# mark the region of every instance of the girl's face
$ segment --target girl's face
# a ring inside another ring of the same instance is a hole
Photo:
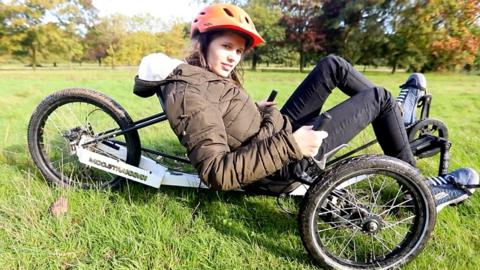
[[[244,52],[245,48],[245,39],[237,33],[233,32],[225,32],[225,33],[213,39],[210,43],[208,48],[207,57],[207,63],[211,71],[222,77],[228,77],[230,74],[240,61]]]

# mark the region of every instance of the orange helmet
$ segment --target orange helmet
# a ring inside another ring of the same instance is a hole
[[[252,48],[264,42],[264,40],[256,30],[252,20],[244,10],[236,6],[229,4],[214,4],[203,8],[194,19],[191,25],[191,31],[190,36],[191,38],[200,33],[204,33],[212,30],[221,29],[228,29],[235,30],[244,34],[251,38],[252,42],[251,46]]]

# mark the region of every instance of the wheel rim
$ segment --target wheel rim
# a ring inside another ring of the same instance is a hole
[[[426,230],[426,218],[420,216],[426,211],[426,202],[421,192],[411,182],[396,174],[387,171],[377,172],[372,173],[364,172],[345,179],[336,188],[332,188],[318,201],[313,222],[316,234],[315,238],[322,251],[336,263],[360,267],[375,266],[392,266],[408,255],[419,242]]]
[[[64,102],[55,106],[46,114],[39,127],[39,133],[38,144],[42,158],[47,166],[49,171],[64,183],[73,186],[78,185],[82,187],[90,187],[97,186],[102,187],[107,186],[118,180],[118,176],[102,171],[79,162],[77,157],[72,151],[71,144],[77,144],[81,136],[87,136],[93,138],[98,134],[107,130],[119,129],[122,125],[116,121],[111,112],[107,112],[95,104],[83,101],[72,101],[70,102]],[[95,144],[90,144],[87,149],[98,153],[105,154],[105,152],[97,148]],[[115,140],[125,142],[125,135],[115,137]]]

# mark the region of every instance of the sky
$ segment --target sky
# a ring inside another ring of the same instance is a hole
[[[196,13],[197,13],[207,4],[200,3],[203,1],[193,0],[93,0],[93,4],[99,11],[99,15],[102,17],[117,13],[130,16],[148,13],[156,17],[160,18],[165,22],[171,22],[178,19],[188,22],[192,20]]]

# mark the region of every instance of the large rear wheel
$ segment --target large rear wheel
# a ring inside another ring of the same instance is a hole
[[[122,182],[123,178],[86,165],[78,161],[78,157],[75,153],[75,148],[83,138],[95,139],[107,132],[125,129],[131,125],[132,121],[128,114],[121,106],[108,96],[91,90],[83,89],[66,89],[52,94],[44,99],[38,106],[31,117],[28,129],[28,144],[30,153],[34,162],[44,177],[51,183],[62,186],[78,186],[84,188],[90,188],[95,187],[102,188],[118,186]],[[138,132],[135,130],[119,136],[98,141],[87,146],[88,150],[109,156],[104,147],[126,147],[126,156],[120,159],[131,165],[138,165],[140,157],[140,143]],[[100,143],[103,147],[98,147]]]

